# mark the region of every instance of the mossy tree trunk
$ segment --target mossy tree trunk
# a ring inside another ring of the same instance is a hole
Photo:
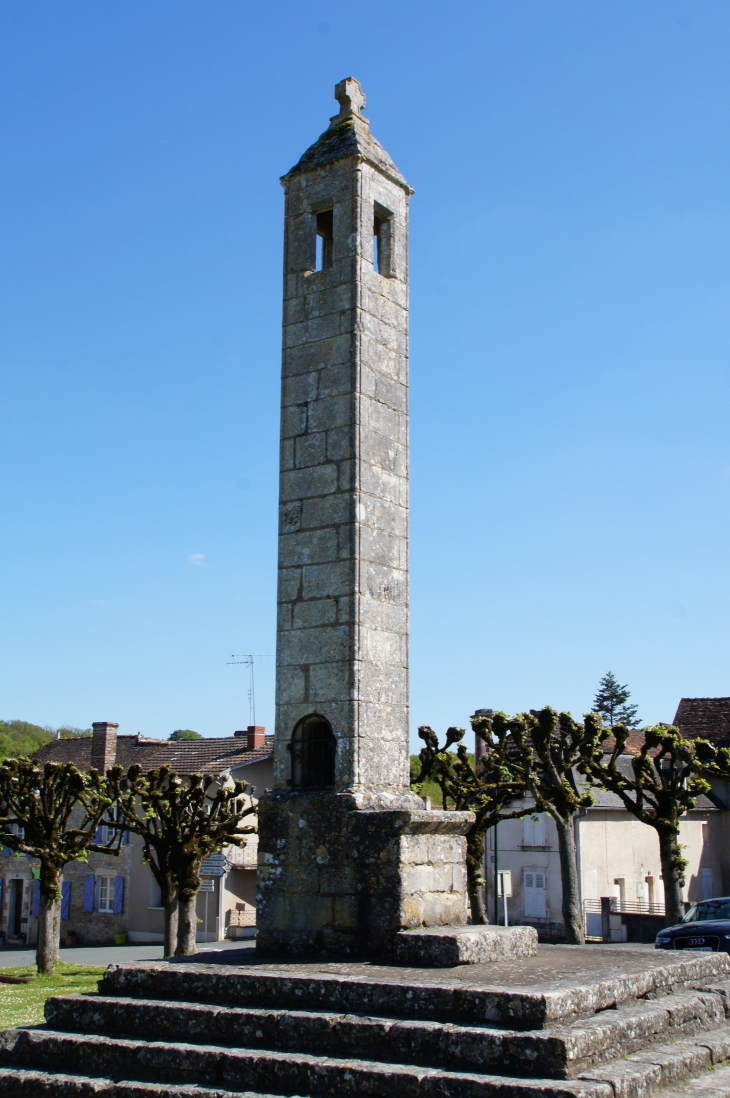
[[[670,828],[657,828],[659,840],[660,854],[665,901],[666,925],[673,926],[681,921],[685,913],[682,892],[684,862],[680,855],[677,832]]]
[[[558,837],[561,872],[562,894],[562,911],[565,935],[569,944],[585,944],[585,938],[578,876],[574,824],[572,816],[566,820],[556,814],[552,816],[555,821]]]
[[[172,957],[176,953],[178,933],[178,897],[174,882],[167,876],[161,884],[161,897],[164,908],[164,957]]]
[[[483,925],[488,923],[484,889],[484,831],[477,834],[467,836],[466,869],[467,873],[467,884],[472,923],[476,925]]]
[[[58,954],[60,931],[61,886],[61,875],[55,867],[41,864],[41,868],[37,946],[36,951],[36,966],[39,974],[53,975]]]
[[[181,888],[178,894],[178,930],[175,956],[191,956],[197,952],[196,942],[197,932],[197,890],[191,893],[190,889]]]

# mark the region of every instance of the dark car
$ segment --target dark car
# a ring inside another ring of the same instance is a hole
[[[730,952],[730,896],[704,901],[693,905],[680,923],[660,931],[656,938],[655,948],[678,949],[707,952],[712,951],[721,951]]]

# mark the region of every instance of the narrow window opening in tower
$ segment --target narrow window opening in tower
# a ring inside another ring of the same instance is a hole
[[[376,203],[374,210],[373,235],[373,263],[375,271],[385,277],[392,277],[392,265],[391,261],[392,247],[391,213]]]
[[[335,781],[335,764],[336,740],[329,722],[318,714],[311,714],[301,719],[295,726],[290,746],[292,767],[291,787],[296,790],[315,789],[333,789]]]
[[[319,271],[331,268],[333,264],[333,209],[316,213],[316,261],[315,270]]]

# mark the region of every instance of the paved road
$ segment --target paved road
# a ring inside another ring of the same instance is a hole
[[[162,945],[127,945],[125,946],[96,946],[65,948],[60,949],[60,959],[69,964],[102,966],[121,961],[146,960],[162,960]],[[225,941],[216,943],[208,943],[199,947],[199,954],[210,954],[205,959],[206,963],[216,962],[225,963],[225,955],[232,950],[239,951],[241,957],[237,957],[233,963],[245,963],[249,952],[254,959],[255,942],[242,941]],[[31,965],[35,963],[35,950],[0,949],[0,969],[5,968]]]

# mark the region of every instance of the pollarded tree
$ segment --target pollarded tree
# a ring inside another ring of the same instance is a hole
[[[574,826],[574,817],[580,809],[591,805],[595,799],[591,793],[579,790],[572,772],[586,755],[590,755],[601,737],[599,718],[593,714],[587,715],[582,723],[575,721],[569,713],[558,714],[548,706],[540,711],[522,714],[512,719],[506,718],[509,734],[491,748],[519,776],[534,802],[534,811],[549,814],[553,819],[557,829],[561,871],[563,923],[568,944],[583,944],[585,939],[578,878]]]
[[[428,779],[434,780],[441,788],[444,810],[452,803],[456,811],[473,811],[475,818],[466,835],[467,850],[466,855],[467,883],[473,924],[488,923],[484,898],[484,845],[486,831],[500,820],[514,818],[523,814],[525,810],[507,811],[508,804],[523,796],[525,786],[506,751],[499,755],[492,750],[493,742],[507,736],[507,724],[501,713],[493,717],[477,717],[471,720],[475,735],[485,746],[485,755],[472,761],[465,745],[458,742],[464,737],[464,730],[456,727],[448,728],[444,745],[439,748],[437,735],[427,726],[419,727],[419,736],[426,743],[420,754],[421,769],[415,783],[416,787]],[[460,743],[456,753],[449,749],[454,743]]]
[[[97,827],[114,812],[114,772],[107,779],[93,770],[84,774],[71,763],[61,764],[21,758],[5,760],[0,766],[0,842],[14,851],[32,856],[40,861],[40,888],[38,938],[36,957],[38,972],[52,974],[57,956],[60,927],[61,884],[64,867],[71,861],[85,861],[90,851],[117,855],[123,836],[122,829],[112,830],[109,844],[95,842]]]
[[[687,864],[681,854],[679,842],[680,818],[695,806],[698,796],[711,790],[706,775],[730,778],[730,750],[716,748],[707,741],[683,739],[677,727],[661,725],[645,729],[643,744],[636,755],[626,756],[625,751],[630,729],[622,724],[613,729],[613,750],[608,756],[597,743],[580,765],[591,783],[619,796],[626,809],[642,822],[654,828],[658,833],[667,925],[675,925],[684,915],[682,892]]]
[[[165,911],[165,955],[190,955],[196,952],[197,896],[200,886],[200,871],[203,861],[226,844],[241,847],[256,827],[244,825],[245,818],[256,812],[251,798],[246,796],[247,783],[230,781],[222,783],[211,774],[195,774],[183,779],[166,766],[143,774],[140,765],[134,765],[120,784],[119,806],[125,827],[143,839],[143,855],[160,887]]]
[[[613,729],[617,724],[621,724],[630,729],[639,727],[641,723],[637,716],[638,704],[629,704],[630,691],[627,685],[620,685],[614,675],[609,671],[600,681],[598,690],[593,702],[593,711],[601,716],[609,728]]]

